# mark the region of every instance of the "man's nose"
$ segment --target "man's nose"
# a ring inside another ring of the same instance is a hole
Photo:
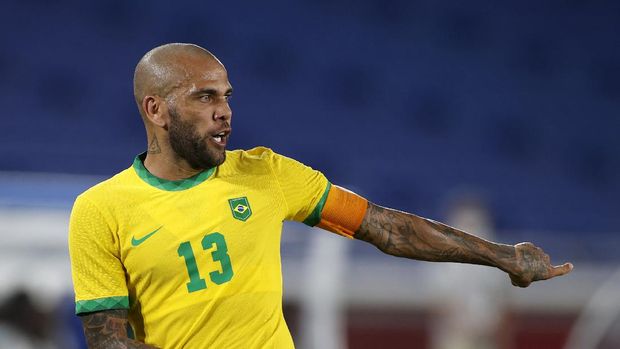
[[[232,115],[232,111],[227,101],[220,102],[214,113],[214,120],[223,119],[224,121],[228,121],[231,119]]]

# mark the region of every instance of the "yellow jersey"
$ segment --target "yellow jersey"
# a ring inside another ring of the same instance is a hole
[[[129,309],[129,320],[135,339],[163,348],[294,348],[293,342],[282,313],[282,284],[280,242],[283,220],[297,220],[313,226],[319,222],[321,211],[331,186],[323,174],[294,160],[275,153],[267,148],[259,147],[248,151],[228,151],[224,164],[185,180],[171,181],[160,179],[149,173],[143,165],[144,154],[136,157],[133,166],[82,193],[76,200],[71,215],[69,233],[69,244],[77,314],[114,309]]]

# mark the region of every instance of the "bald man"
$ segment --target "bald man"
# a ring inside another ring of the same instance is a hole
[[[77,314],[81,317],[89,348],[293,348],[293,342],[282,314],[282,286],[279,247],[283,220],[294,220],[347,237],[368,241],[386,254],[425,261],[471,263],[495,267],[507,273],[515,286],[526,287],[532,282],[566,274],[573,268],[570,263],[554,267],[543,250],[528,242],[512,246],[490,242],[435,221],[376,205],[349,191],[330,183],[322,173],[263,147],[246,150],[226,151],[226,145],[231,133],[232,112],[228,102],[233,92],[226,70],[218,59],[205,49],[192,44],[167,44],[151,50],[138,62],[134,77],[134,95],[147,132],[147,151],[136,156],[132,166],[81,194],[76,200],[71,214],[69,241]]]

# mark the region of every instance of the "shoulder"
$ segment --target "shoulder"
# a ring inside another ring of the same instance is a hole
[[[92,227],[115,227],[117,223],[115,212],[123,211],[127,209],[126,200],[134,196],[127,193],[124,188],[132,185],[132,173],[133,169],[129,168],[91,187],[79,195],[78,195],[73,204],[70,219],[70,236],[80,233],[81,234],[86,230],[91,232],[87,234],[92,234],[95,229]]]
[[[128,168],[105,180],[94,185],[83,192],[76,198],[76,203],[86,201],[93,203],[99,202],[104,198],[108,198],[114,195],[114,192],[127,185],[132,181],[135,176],[132,168]]]
[[[274,162],[281,156],[269,148],[261,146],[246,150],[237,150],[227,151],[226,160],[220,167],[221,171],[226,173],[230,172],[255,173],[270,172]]]
[[[267,161],[273,157],[279,155],[271,149],[263,146],[259,146],[254,148],[246,150],[236,149],[238,150],[227,151],[227,160],[238,161],[248,161],[252,162],[259,161]]]
[[[257,173],[267,171],[274,173],[279,173],[283,171],[292,171],[310,169],[309,167],[296,160],[280,154],[267,147],[260,146],[247,150],[236,150],[228,151],[226,161],[220,167],[221,172],[226,173],[230,171],[237,173]]]

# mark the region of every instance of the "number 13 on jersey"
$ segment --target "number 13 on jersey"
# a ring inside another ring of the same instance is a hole
[[[225,283],[231,280],[234,274],[225,239],[223,235],[219,232],[215,232],[210,234],[205,235],[202,240],[202,249],[206,251],[215,248],[211,253],[213,262],[219,262],[221,266],[221,273],[219,270],[210,272],[209,275],[212,282],[218,285]],[[186,284],[189,293],[208,288],[205,279],[201,277],[192,247],[189,241],[181,243],[177,251],[179,256],[184,258],[190,281]]]

